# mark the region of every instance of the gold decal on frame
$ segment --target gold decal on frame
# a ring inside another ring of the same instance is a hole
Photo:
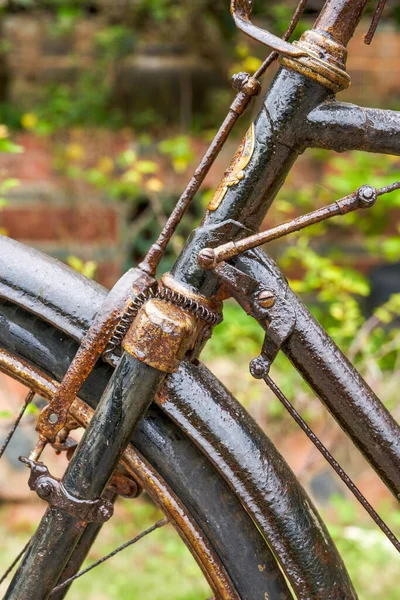
[[[254,150],[255,137],[254,124],[252,124],[246,134],[239,146],[229,166],[217,188],[207,208],[212,211],[217,209],[224,197],[229,187],[237,184],[244,178],[245,174],[244,170],[251,158]]]

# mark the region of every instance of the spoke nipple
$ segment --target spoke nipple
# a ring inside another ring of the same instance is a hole
[[[376,189],[372,186],[368,185],[364,185],[359,188],[357,192],[357,198],[361,207],[366,208],[372,206],[375,202],[377,198],[377,193]]]
[[[268,373],[269,369],[268,369],[262,356],[259,356],[251,361],[249,367],[251,375],[256,379],[262,379],[268,375]]]
[[[275,299],[274,295],[271,291],[265,290],[264,290],[259,293],[258,297],[258,301],[259,305],[263,308],[271,308],[275,303]]]
[[[210,248],[206,248],[202,250],[201,250],[198,255],[198,262],[201,267],[205,269],[211,269],[214,265],[215,267],[215,253],[214,249]]]

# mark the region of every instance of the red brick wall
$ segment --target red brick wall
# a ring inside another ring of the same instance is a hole
[[[0,227],[5,228],[10,236],[33,245],[62,259],[73,253],[85,260],[96,260],[99,265],[97,279],[110,286],[122,272],[124,260],[123,245],[125,239],[126,209],[119,204],[105,199],[102,193],[81,183],[65,179],[54,167],[54,158],[58,147],[77,135],[85,151],[87,163],[92,164],[104,154],[114,156],[126,147],[135,145],[134,136],[128,132],[96,132],[65,133],[64,139],[42,138],[29,133],[18,134],[16,141],[25,147],[24,155],[2,155],[2,172],[19,179],[22,185],[10,195],[9,205],[0,212]],[[4,34],[13,49],[8,58],[11,75],[10,98],[20,101],[22,95],[28,108],[31,98],[39,94],[43,82],[51,80],[60,81],[68,80],[74,70],[89,67],[93,58],[93,36],[102,23],[97,18],[82,21],[65,40],[52,39],[48,32],[46,19],[19,15],[8,17],[4,22]],[[400,34],[383,27],[370,47],[364,46],[361,33],[369,27],[366,22],[360,28],[360,32],[350,44],[348,67],[353,81],[352,87],[341,95],[343,99],[365,105],[388,105],[400,107]],[[189,171],[178,177],[172,170],[168,170],[154,151],[147,158],[160,161],[161,176],[168,191],[180,193],[190,175]],[[221,155],[206,182],[208,187],[215,187],[238,142],[231,140]],[[205,143],[196,141],[196,153],[199,160],[205,149]]]

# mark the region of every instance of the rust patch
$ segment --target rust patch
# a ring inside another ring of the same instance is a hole
[[[229,166],[215,192],[213,197],[208,206],[208,210],[215,211],[222,201],[229,187],[237,184],[244,178],[245,174],[244,169],[248,164],[253,154],[255,141],[255,135],[254,124],[251,125],[238,148]]]

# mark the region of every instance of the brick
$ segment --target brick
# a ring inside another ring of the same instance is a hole
[[[9,236],[19,240],[33,242],[40,242],[73,240],[82,243],[97,243],[106,241],[111,244],[117,244],[119,237],[119,221],[118,214],[114,209],[98,205],[79,207],[60,207],[43,203],[32,206],[7,206],[0,213],[0,226],[5,229]]]

